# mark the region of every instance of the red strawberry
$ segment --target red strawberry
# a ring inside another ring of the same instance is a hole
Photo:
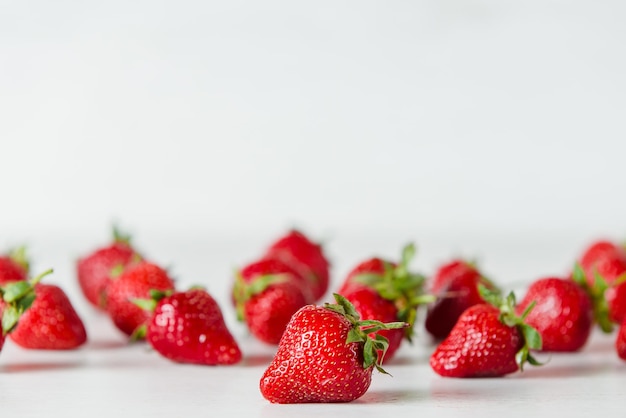
[[[313,298],[307,285],[297,273],[286,264],[277,259],[263,259],[246,265],[236,276],[232,297],[235,303],[239,320],[245,321],[251,333],[260,340],[269,344],[278,344],[287,324],[294,313],[303,306],[312,302]]]
[[[383,298],[373,287],[354,285],[347,288],[342,295],[351,302],[361,318],[365,320],[377,320],[383,322],[391,322],[398,321],[398,310],[393,301]],[[387,330],[381,330],[377,333],[388,340],[388,347],[384,359],[381,357],[379,362],[389,361],[394,355],[399,348],[405,336],[405,330],[401,329],[391,329]],[[381,351],[378,356],[383,356]],[[370,336],[374,338],[375,334]]]
[[[328,289],[329,283],[329,274],[330,264],[324,253],[322,246],[312,241],[300,231],[296,230],[292,230],[278,239],[269,246],[266,252],[266,256],[273,258],[278,258],[288,263],[301,272],[300,274],[306,277],[310,277],[314,301],[322,298]]]
[[[150,319],[151,314],[133,303],[133,299],[141,299],[148,298],[151,290],[159,290],[163,291],[174,290],[174,283],[165,270],[153,263],[144,261],[127,267],[119,277],[112,279],[108,286],[107,311],[116,327],[126,334],[130,336]],[[141,334],[136,336],[141,339]]]
[[[47,284],[38,284],[34,287],[35,299],[30,308],[22,316],[10,336],[12,340],[23,348],[36,349],[59,350],[74,349],[84,344],[87,340],[87,334],[83,323],[65,292],[58,286]]]
[[[48,270],[32,279],[19,281],[13,281],[0,287],[0,307],[1,321],[2,325],[0,335],[0,351],[7,335],[15,330],[22,316],[28,312],[36,298],[35,287],[43,277],[52,272],[52,270]]]
[[[488,303],[475,305],[467,309],[460,317],[450,333],[431,355],[430,362],[431,368],[440,375],[446,377],[497,377],[512,373],[521,369],[526,361],[532,364],[539,364],[530,354],[530,349],[541,349],[541,337],[536,330],[523,322],[528,310],[520,317],[513,316],[515,301],[512,293],[503,301],[494,294],[483,293],[483,297],[500,307]]]
[[[615,280],[611,286],[607,288],[604,294],[607,304],[610,320],[620,325],[626,318],[626,275],[622,275]]]
[[[621,359],[626,360],[626,320],[621,323],[618,333],[615,345],[618,355]]]
[[[106,246],[97,249],[85,256],[77,260],[76,265],[78,282],[84,295],[93,306],[103,311],[106,311],[107,287],[113,276],[131,264],[139,262],[141,257],[132,246],[130,242],[130,237],[123,235],[116,229],[113,230],[113,242]]]
[[[428,309],[425,322],[425,328],[435,339],[443,339],[448,335],[460,316],[467,308],[480,303],[485,303],[478,290],[479,283],[495,292],[496,287],[490,280],[486,279],[474,265],[463,260],[454,260],[440,267],[433,278],[431,285],[431,292],[439,297]]]
[[[526,323],[535,328],[541,335],[543,344],[542,351],[563,351],[568,352],[580,350],[588,340],[593,324],[593,310],[591,298],[579,285],[570,280],[552,277],[548,277],[534,281],[529,287],[524,297],[517,307],[516,312],[521,315],[532,302],[536,304],[526,318]]]
[[[29,263],[26,254],[25,247],[20,247],[5,254],[0,256],[0,285],[16,281],[23,281],[27,279],[29,268]]]
[[[242,354],[234,338],[226,326],[220,307],[209,293],[201,289],[193,289],[185,292],[177,292],[169,295],[161,294],[147,327],[146,338],[155,350],[165,357],[176,362],[209,365],[230,365],[240,362]]]
[[[386,361],[392,358],[406,336],[409,341],[413,333],[413,327],[416,321],[417,306],[424,301],[423,289],[424,277],[409,270],[409,264],[415,253],[415,248],[412,243],[404,247],[400,263],[391,262],[375,257],[363,261],[350,271],[341,287],[339,293],[351,302],[362,319],[386,322],[399,321],[410,324],[406,329],[383,330],[378,333],[388,339],[389,344],[385,357]]]
[[[584,271],[590,286],[594,286],[594,280],[597,274],[603,277],[603,278],[609,285],[619,276],[626,272],[626,250],[613,242],[606,240],[600,240],[593,243],[585,249],[579,259],[579,263]]]
[[[387,328],[404,327],[403,323],[384,324],[378,321],[361,321],[353,306],[342,296],[335,294],[337,304],[321,306],[307,305],[293,315],[280,342],[276,355],[260,380],[260,390],[263,396],[272,403],[307,403],[348,402],[359,398],[367,391],[371,383],[373,367],[384,373],[377,360],[377,350],[385,350],[386,342],[380,335],[374,341],[367,334],[373,331]]]

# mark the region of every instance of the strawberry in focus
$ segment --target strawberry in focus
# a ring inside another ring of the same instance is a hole
[[[516,312],[520,315],[528,308],[531,303],[535,303],[534,307],[526,317],[526,323],[535,328],[541,335],[543,344],[542,351],[548,351],[571,352],[580,350],[587,343],[593,324],[593,309],[591,297],[576,283],[567,279],[552,277],[547,277],[535,281],[530,285],[524,297],[516,308]]]
[[[163,268],[151,262],[144,261],[130,265],[117,277],[112,278],[108,286],[108,294],[107,311],[115,326],[129,337],[151,318],[151,314],[135,304],[132,300],[149,298],[151,290],[167,291],[175,289],[174,282]],[[137,334],[134,338],[141,338],[144,336]]]
[[[378,321],[360,320],[359,315],[349,301],[340,295],[334,294],[337,304],[327,304],[323,306],[308,305],[303,307],[293,315],[280,342],[276,355],[260,380],[260,390],[263,396],[272,403],[311,403],[350,402],[362,396],[369,388],[374,367],[384,373],[378,361],[378,350],[386,351],[387,342],[384,337],[375,334],[379,329],[401,328],[407,325],[403,323],[384,324]],[[374,339],[370,337],[372,333],[376,335]]]
[[[147,325],[146,332],[146,339],[156,351],[165,357],[175,362],[208,365],[230,365],[238,363],[242,359],[242,354],[236,341],[226,326],[220,307],[210,294],[202,289],[192,289],[184,292],[151,292],[159,301],[154,300],[153,314]]]
[[[498,293],[490,292],[481,286],[481,294],[488,303],[474,305],[464,311],[447,337],[437,346],[430,359],[431,368],[438,374],[445,377],[467,378],[472,377],[499,377],[522,370],[526,361],[535,366],[539,364],[530,353],[531,350],[538,350],[542,348],[541,336],[534,328],[524,322],[525,318],[533,307],[532,303],[520,317],[515,315],[515,299],[512,292],[503,300]]]
[[[310,282],[312,292],[314,301],[320,300],[326,293],[329,287],[330,275],[329,271],[330,265],[321,245],[312,241],[302,232],[294,229],[285,234],[269,245],[264,257],[277,258],[289,264]]]
[[[485,302],[479,292],[478,287],[482,285],[493,291],[497,291],[497,287],[479,271],[475,265],[464,260],[455,259],[439,267],[431,281],[430,292],[438,298],[428,308],[425,321],[425,328],[429,334],[438,340],[442,340],[448,335],[462,313],[471,306]]]
[[[114,275],[119,274],[120,271],[132,264],[140,261],[142,257],[137,253],[131,244],[129,236],[123,234],[114,227],[113,234],[113,240],[109,245],[99,248],[80,258],[76,262],[76,269],[78,282],[82,292],[91,305],[102,311],[106,311],[107,299],[107,288]]]

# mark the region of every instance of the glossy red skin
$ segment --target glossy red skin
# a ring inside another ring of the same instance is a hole
[[[620,325],[626,318],[626,281],[620,281],[616,281],[606,290],[604,295],[609,308],[609,316],[610,320]]]
[[[11,282],[27,280],[27,272],[25,268],[11,258],[4,256],[0,256],[0,285],[2,285]]]
[[[245,283],[250,283],[261,276],[286,274],[291,280],[298,284],[305,298],[307,304],[313,303],[315,299],[310,284],[311,283],[307,277],[302,275],[300,270],[295,269],[294,267],[283,260],[275,257],[268,256],[248,264],[239,272]]]
[[[443,295],[428,307],[425,320],[425,328],[429,334],[436,339],[440,340],[448,336],[461,314],[468,308],[477,304],[485,303],[479,292],[478,285],[481,281],[481,275],[474,268],[463,268],[461,271],[460,267],[454,275],[438,290]]]
[[[586,277],[590,286],[593,286],[595,279],[595,273],[599,273],[609,285],[618,277],[626,272],[626,251],[617,245],[609,241],[602,240],[594,243],[585,250],[579,259],[579,263],[585,272]]]
[[[119,266],[126,267],[134,262],[138,262],[140,258],[131,246],[123,242],[116,242],[106,247],[101,248],[78,260],[76,264],[77,277],[80,288],[89,303],[100,310],[106,311],[107,288],[112,278],[112,274],[113,269]]]
[[[541,351],[564,352],[574,352],[580,350],[587,343],[593,324],[593,308],[591,299],[585,291],[577,284],[570,280],[554,277],[548,277],[534,281],[529,287],[524,297],[516,307],[516,313],[520,316],[533,301],[537,303],[524,321],[540,333],[543,343]]]
[[[160,290],[165,291],[174,290],[174,283],[165,270],[155,264],[145,261],[127,267],[119,277],[112,280],[108,287],[108,294],[107,311],[116,327],[129,336],[140,326],[146,323],[151,318],[151,314],[133,303],[131,299],[148,299],[150,290]]]
[[[373,289],[366,286],[354,283],[350,286],[347,286],[342,295],[352,303],[362,320],[377,320],[386,323],[399,321],[397,308],[393,302],[383,298]],[[399,329],[381,330],[376,333],[383,336],[389,341],[389,346],[381,362],[387,362],[391,360],[401,345],[405,335],[404,329]],[[379,358],[383,355],[379,352]]]
[[[374,257],[365,260],[356,265],[347,275],[338,292],[338,293],[342,294],[353,284],[357,282],[356,278],[361,275],[366,274],[383,275],[388,267],[396,267],[396,264],[378,257]]]
[[[430,361],[431,368],[438,374],[445,377],[469,378],[474,377],[497,377],[516,372],[519,368],[514,357],[524,344],[523,339],[516,327],[508,327],[499,320],[500,311],[491,305],[479,304],[469,308],[460,316],[458,321],[448,336],[435,350],[431,356]]]
[[[208,365],[231,365],[240,362],[242,355],[241,351],[236,341],[226,326],[220,307],[210,294],[203,290],[197,289],[184,292],[180,292],[164,298],[158,302],[153,315],[147,327],[146,338],[153,348],[163,356],[175,362]]]
[[[278,344],[291,317],[296,312],[307,303],[300,284],[288,281],[271,285],[261,293],[251,297],[245,304],[244,311],[244,317],[249,330],[253,336],[266,343],[275,345]]]
[[[454,259],[440,266],[430,280],[430,290],[434,293],[438,293],[444,290],[449,281],[453,280],[458,277],[473,276],[481,277],[479,271],[464,260],[460,259]]]
[[[36,297],[31,306],[22,315],[17,325],[9,335],[12,341],[24,348],[54,350],[68,350],[75,349],[83,345],[87,340],[87,334],[83,322],[74,308],[66,294],[61,288],[55,285],[39,283],[34,288]]]
[[[323,248],[318,244],[312,241],[300,231],[292,230],[285,235],[281,237],[269,245],[265,255],[269,257],[277,257],[289,264],[295,269],[300,271],[303,276],[311,275],[311,287],[314,301],[320,300],[328,290],[330,277],[330,264],[324,253]]]
[[[272,403],[315,403],[348,402],[360,398],[370,387],[373,367],[363,368],[363,343],[357,342],[346,344],[347,337],[351,327],[350,322],[342,315],[320,306],[307,305],[294,314],[287,327],[274,358],[260,380],[260,390],[263,396]]]
[[[616,351],[620,359],[626,360],[626,321],[621,323],[618,331],[616,340],[615,345]]]

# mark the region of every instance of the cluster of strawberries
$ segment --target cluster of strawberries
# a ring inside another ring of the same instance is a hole
[[[483,276],[476,265],[460,260],[455,260],[441,267],[431,281],[431,292],[442,296],[428,308],[425,326],[427,331],[440,342],[431,357],[430,364],[434,371],[442,376],[461,377],[500,376],[520,370],[526,361],[535,365],[539,363],[530,355],[534,351],[559,352],[575,352],[581,350],[588,341],[594,324],[607,333],[612,332],[617,324],[620,328],[615,345],[618,356],[626,361],[626,249],[612,242],[603,240],[592,243],[582,253],[571,272],[563,277],[544,277],[530,283],[522,300],[517,305],[513,293],[504,297],[494,283]]]
[[[339,284],[332,303],[321,303],[330,287],[330,264],[322,246],[293,229],[266,246],[260,256],[233,274],[231,298],[233,310],[257,340],[277,346],[277,352],[260,379],[260,392],[273,403],[345,402],[360,398],[369,388],[374,368],[384,374],[383,364],[392,359],[403,342],[412,340],[421,305],[425,310],[424,328],[437,343],[429,362],[434,371],[444,377],[502,376],[523,369],[524,364],[539,365],[533,354],[540,351],[575,352],[584,347],[595,324],[607,333],[620,326],[615,346],[619,356],[626,360],[626,249],[608,241],[595,242],[586,249],[565,277],[545,277],[531,283],[519,304],[512,291],[505,295],[493,281],[485,277],[475,264],[457,258],[441,266],[430,279],[409,269],[416,250],[412,243],[404,247],[398,261],[374,257],[359,261]],[[132,340],[145,340],[161,355],[175,362],[211,365],[234,365],[242,360],[242,351],[225,323],[222,310],[205,288],[177,289],[167,270],[137,252],[127,237],[115,231],[113,242],[82,257],[76,262],[78,282],[85,297],[95,308],[107,314],[115,326]],[[6,335],[24,348],[71,349],[81,346],[87,339],[84,325],[60,287],[38,283],[49,271],[28,280],[28,264],[22,249],[0,258],[0,310],[2,314],[1,348]]]

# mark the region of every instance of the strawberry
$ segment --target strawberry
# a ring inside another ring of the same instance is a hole
[[[121,234],[115,227],[113,233],[113,241],[107,246],[101,247],[78,259],[76,263],[77,276],[79,285],[82,292],[90,304],[102,311],[106,311],[107,295],[107,287],[113,275],[118,274],[123,269],[131,264],[139,262],[142,258],[131,245],[129,236]]]
[[[622,280],[614,280],[613,285],[609,285],[602,275],[596,272],[591,278],[587,275],[581,264],[576,262],[569,278],[584,290],[583,291],[589,296],[592,305],[593,321],[605,333],[611,333],[614,329],[614,322],[612,317],[620,314],[622,308],[620,302],[622,291],[619,286]],[[612,313],[611,309],[615,309],[615,314]]]
[[[477,287],[481,284],[491,290],[498,290],[492,282],[482,275],[475,265],[464,260],[456,259],[443,265],[438,269],[431,282],[431,292],[438,297],[435,302],[429,306],[425,321],[425,329],[436,339],[441,340],[447,336],[456,323],[460,315],[469,307],[484,302]]]
[[[264,342],[270,344],[278,344],[287,324],[294,313],[303,306],[313,302],[313,297],[307,284],[289,265],[278,259],[266,258],[246,265],[242,270],[236,274],[235,282],[232,292],[232,298],[236,305],[238,319],[245,322],[252,335]]]
[[[350,271],[340,289],[339,293],[351,302],[362,319],[369,320],[376,320],[384,322],[399,321],[410,324],[406,329],[395,329],[378,331],[389,341],[385,359],[391,359],[405,338],[410,341],[413,333],[413,328],[415,324],[418,305],[424,302],[425,298],[422,291],[422,286],[425,280],[423,276],[409,271],[409,264],[415,253],[415,247],[412,243],[404,247],[401,259],[399,263],[387,261],[377,257],[370,258],[361,262]]]
[[[0,335],[0,352],[4,344],[7,335],[13,332],[17,326],[21,318],[31,307],[36,298],[35,287],[43,277],[51,273],[53,270],[49,270],[29,280],[14,281],[7,283],[0,287],[0,307],[1,321],[2,325]]]
[[[626,250],[622,247],[608,240],[598,240],[589,245],[583,252],[579,258],[578,262],[584,271],[590,286],[594,286],[594,278],[598,275],[602,276],[605,281],[610,284],[619,276],[626,272]]]
[[[570,352],[580,350],[588,340],[593,324],[593,310],[591,297],[581,287],[571,280],[553,277],[547,277],[535,281],[530,285],[523,299],[516,308],[516,312],[521,315],[531,303],[535,303],[534,307],[526,317],[526,323],[535,328],[541,335],[543,344],[542,351],[553,351]]]
[[[618,355],[621,359],[626,360],[626,320],[621,323],[615,344],[615,347]]]
[[[345,289],[342,295],[353,304],[354,308],[362,319],[367,320],[377,320],[383,322],[393,322],[399,320],[398,309],[393,301],[384,298],[374,289],[368,286],[362,286],[354,285]],[[379,352],[380,362],[387,361],[394,357],[395,352],[398,350],[405,336],[405,329],[386,329],[376,332],[388,340],[388,347],[383,360],[382,356],[383,352]]]
[[[210,294],[206,290],[197,288],[182,292],[151,292],[151,296],[158,300],[154,300],[153,314],[147,325],[146,332],[146,339],[156,351],[165,357],[175,362],[208,365],[230,365],[238,363],[242,359],[242,354],[236,341],[226,326],[220,307]]]
[[[616,324],[621,324],[626,318],[626,275],[624,274],[614,281],[612,285],[605,290],[604,296],[606,301],[609,314],[609,319]]]
[[[279,258],[301,272],[300,274],[310,280],[314,300],[319,300],[324,296],[328,289],[330,280],[329,276],[330,264],[325,254],[321,245],[312,241],[302,232],[294,229],[279,238],[268,246],[265,256],[272,258]]]
[[[306,305],[296,312],[291,319],[281,340],[274,358],[260,380],[260,390],[263,396],[272,403],[308,403],[349,402],[362,396],[370,387],[373,368],[385,373],[378,361],[377,350],[386,351],[387,342],[384,337],[377,335],[374,339],[367,335],[382,329],[401,328],[407,324],[401,323],[392,323],[386,324],[371,320],[361,321],[358,314],[349,301],[338,294],[334,294],[337,304],[325,304],[324,306]]]
[[[530,355],[530,350],[541,349],[541,336],[534,328],[523,321],[532,308],[532,303],[520,317],[514,315],[515,307],[515,299],[512,292],[504,300],[495,292],[491,292],[481,286],[482,297],[489,302],[472,306],[464,311],[447,337],[437,346],[430,359],[431,368],[438,374],[445,377],[498,377],[521,370],[526,362],[535,365],[540,364]]]
[[[10,336],[11,340],[23,348],[36,349],[59,350],[75,349],[87,342],[87,334],[83,323],[63,289],[55,285],[39,283],[34,287],[35,299],[30,308],[24,313]]]
[[[3,255],[0,255],[0,285],[11,282],[28,280],[27,279],[29,268],[29,263],[26,255],[26,251],[25,247],[19,247]]]
[[[151,314],[133,303],[133,299],[148,298],[150,290],[159,290],[163,291],[174,290],[174,283],[166,271],[154,263],[144,261],[126,267],[122,273],[110,281],[107,291],[107,311],[116,327],[126,334],[130,336],[150,319]],[[138,338],[142,338],[141,334],[136,336]]]

